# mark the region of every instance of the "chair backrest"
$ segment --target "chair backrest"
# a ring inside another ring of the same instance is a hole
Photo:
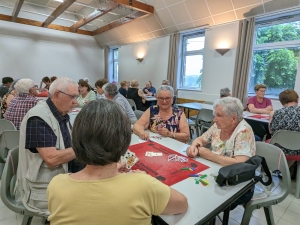
[[[12,191],[10,191],[14,188],[10,186],[15,184],[11,181],[13,181],[15,176],[16,176],[18,165],[19,148],[17,147],[9,151],[7,163],[5,165],[3,173],[1,180],[1,191],[0,189],[2,202],[11,210],[15,212],[20,214],[24,214],[25,209],[22,203],[17,202],[15,199],[14,195],[12,195]]]
[[[209,101],[205,101],[204,104],[206,104],[213,105],[214,103]]]
[[[245,118],[246,122],[250,125],[255,135],[259,136],[262,140],[264,137],[267,133],[266,129],[263,123],[262,122],[249,119]]]
[[[282,173],[282,178],[279,182],[280,189],[276,189],[279,190],[275,195],[271,195],[265,200],[268,201],[273,201],[277,200],[279,202],[283,201],[289,193],[291,188],[291,182],[289,168],[284,154],[281,149],[273,145],[262,142],[256,142],[256,154],[265,158],[270,171],[278,170]]]
[[[8,120],[4,119],[0,119],[0,133],[1,133],[6,130],[16,130],[16,128],[13,123]]]
[[[134,112],[138,120],[141,116],[142,116],[144,112],[139,110],[135,110]]]
[[[206,123],[213,121],[214,116],[213,114],[213,110],[207,109],[201,109],[196,118],[196,121],[199,123],[204,122],[208,122]]]
[[[127,97],[127,99],[133,110],[133,111],[137,110],[136,104],[135,103],[133,99],[128,99]]]
[[[14,130],[10,131],[3,131],[0,135],[0,162],[5,162],[5,160],[8,154],[8,151],[18,146],[19,144],[20,131],[18,130]]]
[[[284,130],[280,130],[273,135],[270,141],[270,144],[278,144],[287,149],[292,150],[299,150],[300,148],[300,132]]]

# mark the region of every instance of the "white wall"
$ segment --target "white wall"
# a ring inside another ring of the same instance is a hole
[[[146,81],[150,80],[155,88],[161,85],[162,80],[167,78],[168,57],[169,51],[169,36],[166,37],[158,38],[150,41],[141,43],[127,45],[119,47],[119,82],[123,80],[130,80],[137,79],[139,83],[141,88],[145,87]],[[144,59],[142,62],[136,60],[139,54],[145,54]]]

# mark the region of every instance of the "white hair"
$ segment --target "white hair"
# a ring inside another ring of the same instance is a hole
[[[31,88],[33,88],[35,85],[33,81],[33,80],[26,78],[22,78],[24,79],[20,79],[15,85],[15,89],[18,94],[26,94],[26,93],[28,94]]]
[[[173,87],[166,85],[161,85],[157,90],[157,94],[158,96],[159,92],[163,90],[164,91],[170,91],[173,97],[174,95],[174,91]]]
[[[213,106],[215,112],[215,109],[217,106],[221,106],[223,111],[226,116],[232,116],[236,115],[237,117],[238,122],[242,121],[243,119],[243,113],[244,109],[242,104],[240,100],[238,98],[232,97],[226,97],[219,99],[215,102]]]
[[[78,84],[74,81],[69,78],[65,77],[61,77],[63,78],[59,78],[52,82],[51,86],[50,84],[49,93],[51,98],[53,96],[55,92],[59,91],[63,91],[63,92],[67,91],[68,87],[73,84],[74,85],[77,87],[78,87]]]

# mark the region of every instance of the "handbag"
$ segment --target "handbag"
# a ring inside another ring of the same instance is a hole
[[[267,164],[265,158],[260,156],[254,155],[256,156],[253,156],[245,162],[243,163],[238,163],[230,165],[223,167],[219,170],[218,175],[216,179],[216,181],[220,186],[231,185],[236,185],[243,182],[248,181],[252,179],[259,181],[264,185],[267,186],[271,184],[272,182],[272,177]],[[262,175],[258,176],[255,173],[256,169],[261,165],[263,170],[266,174],[269,180],[265,181],[264,182]]]

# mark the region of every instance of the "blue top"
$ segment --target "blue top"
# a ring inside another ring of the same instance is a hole
[[[145,88],[147,87],[143,88],[143,93],[146,94],[148,94],[144,91],[147,89],[150,93],[151,92],[153,96],[156,92],[156,89],[155,88],[151,86],[150,89],[149,89]]]
[[[119,91],[120,95],[121,93],[126,99],[127,97],[127,90],[125,88],[121,87],[120,87],[118,91]]]

